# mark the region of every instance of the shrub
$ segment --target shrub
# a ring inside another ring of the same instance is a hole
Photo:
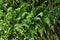
[[[60,40],[60,5],[59,4],[60,0],[0,0],[0,40]]]

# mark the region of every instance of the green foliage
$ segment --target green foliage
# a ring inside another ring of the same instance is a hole
[[[60,6],[58,4],[60,1],[60,0],[55,0],[51,1],[47,0],[40,0],[42,1],[36,0],[3,0],[5,1],[1,0],[0,1],[0,40],[60,40]]]

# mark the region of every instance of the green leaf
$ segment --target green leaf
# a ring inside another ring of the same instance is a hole
[[[3,2],[3,0],[0,0],[0,4],[4,3]]]
[[[48,24],[50,24],[50,19],[47,17],[43,19],[44,22]]]
[[[0,10],[0,19],[3,15],[3,12],[4,11]]]
[[[30,38],[32,39],[28,39],[30,40],[34,40],[34,38]]]
[[[39,16],[40,14],[41,18],[43,16],[43,12],[41,12],[37,15]]]
[[[12,7],[9,7],[7,10],[7,12],[12,12]]]
[[[11,12],[8,12],[6,16],[7,21],[8,20],[11,20],[12,19],[12,15]]]

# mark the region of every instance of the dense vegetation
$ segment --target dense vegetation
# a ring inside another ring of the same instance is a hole
[[[60,40],[60,0],[0,0],[0,40]]]

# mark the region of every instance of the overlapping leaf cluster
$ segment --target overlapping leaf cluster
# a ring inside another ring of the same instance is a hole
[[[39,0],[3,0],[5,1],[1,0],[0,1],[0,40],[59,40],[60,38],[60,17],[59,19],[60,15],[60,8],[58,4],[56,6],[56,3],[59,3],[59,0],[54,0],[50,2],[49,0],[41,0],[42,2],[42,3],[38,5]]]

